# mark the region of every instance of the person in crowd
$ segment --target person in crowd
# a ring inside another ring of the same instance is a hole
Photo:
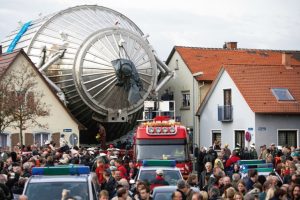
[[[231,183],[233,187],[237,190],[239,181],[241,180],[241,178],[240,174],[236,173],[235,172],[232,176],[232,180]]]
[[[140,193],[141,190],[149,186],[143,181],[139,180],[137,180],[135,184],[135,186],[132,190],[133,195],[135,200],[139,200],[141,198]]]
[[[243,200],[244,199],[244,195],[238,192],[237,191],[234,195],[233,199],[236,200]]]
[[[292,189],[292,191],[291,200],[299,200],[300,198],[300,185],[295,185]]]
[[[214,162],[214,166],[216,166],[222,169],[223,170],[224,170],[224,166],[222,160],[222,155],[219,153],[218,157],[216,158]]]
[[[211,187],[215,187],[219,189],[223,186],[222,179],[225,175],[225,174],[222,170],[221,168],[217,167],[216,166],[213,170],[213,174],[209,177],[207,188],[204,188],[208,190],[206,191],[209,191]]]
[[[226,189],[232,187],[232,185],[230,177],[226,176],[223,177],[223,183],[222,181],[223,185],[223,186],[220,191],[222,195],[226,190]]]
[[[242,175],[240,171],[240,165],[238,163],[234,163],[232,172],[227,174],[239,174],[241,177]]]
[[[262,145],[261,147],[260,145],[260,152],[259,159],[261,159],[265,160],[266,159],[267,149],[266,150],[266,145]]]
[[[63,153],[64,152],[70,149],[68,145],[68,141],[65,139],[65,135],[63,134],[61,134],[60,141],[60,149]]]
[[[214,149],[213,151],[213,146],[210,146],[208,151],[206,155],[205,154],[203,162],[205,163],[209,162],[213,164],[212,165],[214,165],[214,162],[215,160],[218,156],[216,151]],[[211,166],[213,167],[215,166]]]
[[[230,151],[229,146],[230,145],[226,144],[224,146],[224,151],[225,155],[227,158],[228,159],[231,155],[231,149]]]
[[[262,200],[266,199],[266,196],[268,191],[272,186],[272,182],[270,181],[266,181],[263,185],[262,190],[259,194],[259,199],[263,199]]]
[[[142,188],[139,193],[140,193],[140,200],[152,200],[153,199],[150,195],[150,189],[147,185],[146,187]]]
[[[155,187],[159,186],[168,185],[170,184],[166,181],[165,181],[164,177],[164,173],[162,169],[157,169],[156,171],[156,175],[155,179],[151,181],[150,190],[152,191]]]
[[[197,165],[196,167],[198,168],[196,168],[198,176],[198,180],[200,183],[200,178],[201,174],[205,167],[204,168],[205,164],[203,161],[204,161],[204,158],[206,154],[207,148],[205,147],[201,147],[198,154],[197,159]]]
[[[171,199],[174,200],[182,200],[183,198],[182,199],[182,194],[178,191],[174,191],[171,196]]]
[[[215,140],[213,146],[213,150],[221,150],[221,144],[219,140]]]
[[[254,143],[250,145],[250,150],[249,151],[250,155],[250,159],[254,160],[252,159],[258,159],[257,150],[256,152],[255,144]]]
[[[230,187],[225,190],[223,195],[221,196],[226,200],[233,200],[234,198],[234,196],[236,192],[234,188],[232,187]]]
[[[277,149],[275,143],[272,143],[270,146],[270,153],[274,159],[275,155],[276,157]]]
[[[101,190],[99,194],[99,196],[98,200],[109,200],[109,192],[106,190]]]
[[[240,158],[237,154],[237,151],[233,150],[235,151],[232,151],[232,153],[231,157],[227,160],[226,165],[226,167],[225,165],[227,171],[232,171],[233,167],[234,164],[237,163],[238,160],[240,160]]]
[[[212,168],[212,164],[211,162],[207,162],[205,165],[205,170],[203,171],[202,172],[200,176],[199,183],[199,188],[202,189],[206,188],[207,187],[209,178],[212,174],[213,173]]]
[[[193,194],[196,192],[192,191],[194,190],[190,188],[192,187],[186,182],[186,187],[187,189],[185,194],[186,196],[186,200],[192,200]]]
[[[177,192],[178,190],[181,194],[183,200],[186,200],[187,196],[186,197],[187,191],[188,189],[185,181],[183,180],[179,180],[177,183]]]
[[[110,171],[109,170],[105,170],[103,173],[103,176],[105,180],[104,181],[101,185],[101,190],[107,190],[109,194],[109,198],[111,199],[116,193],[116,189],[115,191],[117,184],[117,182],[113,176],[112,176]]]
[[[132,161],[129,161],[128,166],[129,164],[129,167],[127,171],[128,176],[129,174],[129,179],[134,179],[137,174],[138,174],[138,170],[136,166],[135,165],[134,161],[130,160]]]
[[[203,198],[199,192],[194,192],[191,200],[203,200]]]
[[[106,169],[105,168],[105,164],[103,160],[102,159],[98,159],[96,162],[97,166],[95,172],[98,178],[98,183],[101,184],[104,182],[104,178],[103,174]]]
[[[124,187],[120,187],[117,191],[117,198],[113,198],[112,200],[128,200],[128,192]]]
[[[209,199],[208,192],[202,190],[199,192],[203,199],[204,200],[208,200]]]
[[[237,191],[242,194],[245,195],[247,193],[246,182],[245,184],[244,180],[240,180],[237,185]]]
[[[248,172],[248,177],[249,177],[246,183],[246,188],[248,191],[253,189],[253,186],[255,182],[256,184],[258,177],[258,173],[256,169],[249,169]]]
[[[211,187],[209,190],[208,194],[209,196],[209,200],[216,200],[220,199],[220,192],[218,188],[216,187]]]
[[[120,159],[115,160],[115,163],[114,163],[117,168],[118,171],[120,171],[120,174],[121,178],[125,178],[126,180],[128,178],[127,173],[127,172],[126,168],[122,165],[122,160]]]
[[[119,181],[118,180],[118,185],[121,186],[127,190],[128,197],[126,198],[128,199],[132,199],[133,198],[133,194],[132,193],[129,189],[130,189],[129,183],[128,183],[127,179],[123,178]]]
[[[189,175],[187,179],[187,182],[190,186],[195,187],[197,187],[199,185],[198,180],[197,174],[192,173],[190,174]]]

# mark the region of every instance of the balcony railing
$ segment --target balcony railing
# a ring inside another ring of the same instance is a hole
[[[230,122],[233,121],[233,109],[232,105],[226,105],[222,106],[218,106],[218,121],[226,122]]]

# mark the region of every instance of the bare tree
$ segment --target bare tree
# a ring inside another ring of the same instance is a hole
[[[0,133],[3,133],[5,129],[11,125],[14,121],[13,112],[14,114],[14,95],[12,95],[11,88],[12,88],[11,85],[12,81],[10,76],[8,77],[0,77]]]
[[[46,103],[42,101],[43,93],[37,86],[37,76],[31,67],[22,64],[21,68],[13,70],[9,73],[8,78],[11,82],[9,85],[8,99],[14,99],[10,104],[9,108],[13,110],[12,116],[9,115],[8,119],[12,120],[9,126],[13,128],[19,129],[19,136],[21,145],[23,145],[23,130],[32,127],[37,127],[46,128],[48,124],[43,124],[38,121],[39,118],[49,116],[50,112],[49,107]]]

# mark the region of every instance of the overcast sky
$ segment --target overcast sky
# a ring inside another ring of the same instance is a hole
[[[0,42],[4,39],[6,35],[18,27],[18,21],[26,22],[38,18],[39,14],[45,15],[65,9],[76,5],[89,4],[95,4],[111,8],[125,15],[138,25],[143,32],[150,35],[149,40],[152,45],[161,59],[166,60],[174,45],[221,48],[225,41],[238,41],[238,48],[252,48],[265,49],[300,50],[300,0],[192,0],[97,0],[0,0]]]

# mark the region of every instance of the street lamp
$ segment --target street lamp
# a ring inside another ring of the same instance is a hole
[[[196,97],[195,93],[195,89],[194,82],[196,78],[203,75],[203,72],[201,71],[199,72],[197,72],[192,74],[193,78],[193,87],[192,89],[193,93],[192,91],[193,97],[192,96],[193,102],[192,113],[193,121],[193,150],[194,148],[195,144],[194,146],[196,140],[195,133],[196,128],[195,127],[195,95]]]

